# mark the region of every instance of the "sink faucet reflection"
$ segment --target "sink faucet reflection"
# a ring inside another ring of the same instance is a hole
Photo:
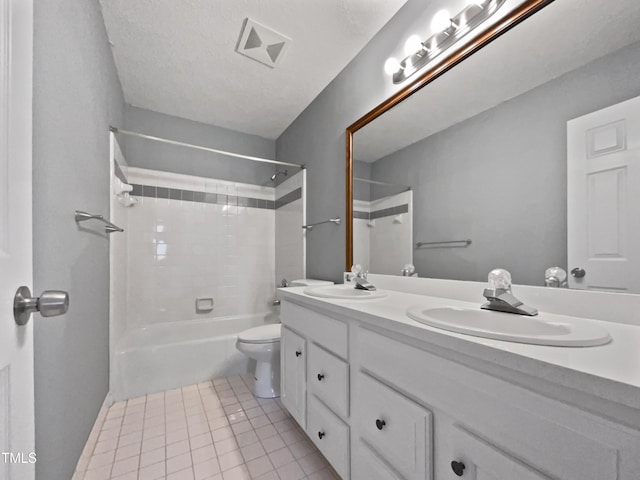
[[[507,270],[501,269],[494,269],[489,274],[489,280],[490,288],[484,289],[483,296],[489,301],[481,306],[482,309],[491,310],[529,316],[534,316],[538,314],[538,310],[524,304],[511,293],[511,275]]]
[[[365,290],[370,291],[375,291],[376,287],[370,283],[367,279],[367,273],[362,271],[362,267],[359,265],[353,265],[352,268],[352,272],[354,275],[352,279],[355,284],[355,289]]]

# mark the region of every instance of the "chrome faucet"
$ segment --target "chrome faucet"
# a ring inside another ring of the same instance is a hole
[[[545,286],[549,287],[558,288],[568,288],[567,276],[567,272],[562,268],[557,266],[546,269],[545,274]]]
[[[538,310],[525,304],[512,295],[511,288],[511,275],[507,270],[501,269],[495,269],[490,272],[488,277],[490,288],[484,289],[483,296],[489,301],[481,306],[482,309],[498,311],[522,315],[533,316],[538,315]]]
[[[408,277],[413,276],[413,275],[415,271],[415,266],[412,264],[405,264],[401,272],[403,277],[404,276]]]
[[[353,265],[352,268],[352,272],[354,275],[352,279],[355,283],[355,289],[365,290],[370,291],[375,291],[376,287],[370,283],[367,279],[367,273],[362,271],[362,267],[359,265]]]

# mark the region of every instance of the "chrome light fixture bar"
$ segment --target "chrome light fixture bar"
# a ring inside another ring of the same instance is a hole
[[[390,58],[387,62],[396,63],[391,68],[393,72],[393,80],[395,84],[401,83],[423,67],[494,14],[507,0],[477,0],[469,3],[464,9],[451,19],[449,26],[420,43],[416,51],[399,62]]]

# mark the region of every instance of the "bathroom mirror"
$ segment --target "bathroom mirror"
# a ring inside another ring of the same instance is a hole
[[[347,258],[376,273],[401,274],[405,263],[413,263],[418,276],[484,282],[490,270],[499,266],[510,270],[515,284],[560,286],[640,294],[640,97],[640,3],[635,0],[614,0],[607,2],[553,1],[460,62],[460,55],[443,60],[453,66],[443,74],[427,72],[419,80],[363,117],[347,130],[347,172],[353,172],[346,189],[353,214],[352,232],[348,232]],[[566,285],[559,272],[544,273],[549,267],[560,267],[567,272]]]

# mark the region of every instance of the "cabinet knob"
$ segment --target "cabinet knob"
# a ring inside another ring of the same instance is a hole
[[[322,381],[324,379],[325,375],[323,374],[318,374],[317,377],[318,381]]]
[[[302,354],[302,352],[298,350],[298,351],[295,352],[296,356],[296,357],[300,357]]]
[[[377,419],[375,423],[378,430],[382,430],[385,427],[386,423],[384,420],[378,419]]]
[[[320,440],[321,439],[325,436],[325,433],[323,432],[318,432],[318,436]]]
[[[455,460],[451,462],[451,467],[454,473],[458,476],[463,476],[465,468],[466,468],[465,464],[463,462],[459,462]]]

